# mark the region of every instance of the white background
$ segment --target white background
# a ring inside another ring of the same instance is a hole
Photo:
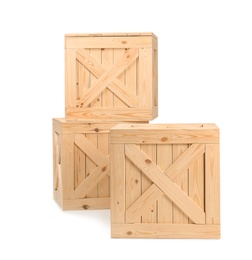
[[[0,259],[96,259],[100,258],[115,259],[225,259],[234,255],[234,259],[252,259],[251,245],[252,223],[252,177],[252,97],[251,93],[252,81],[252,1],[164,1],[134,0],[120,1],[110,0],[102,1],[92,0],[74,1],[9,1],[0,2],[0,126]],[[51,117],[64,117],[64,33],[127,32],[144,32],[152,30],[159,38],[159,117],[153,123],[214,122],[221,128],[221,200],[222,240],[114,239],[110,239],[110,226],[109,211],[73,211],[63,212],[52,199],[52,134]]]

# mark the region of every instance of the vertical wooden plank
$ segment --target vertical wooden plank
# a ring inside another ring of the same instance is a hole
[[[172,202],[167,196],[163,195],[158,201],[158,223],[172,223],[173,217]],[[157,145],[157,166],[163,171],[169,167],[172,163],[173,162],[173,158],[172,145],[166,144],[162,145],[161,143],[161,145]]]
[[[179,207],[177,207],[173,202],[173,223],[188,223],[188,217],[181,211]],[[188,194],[188,170],[186,170],[183,175],[182,175],[174,181],[184,192]],[[173,163],[188,147],[188,145],[186,144],[175,144],[177,145],[173,145]]]
[[[205,204],[206,220],[206,224],[220,224],[220,175],[219,148],[219,144],[206,144],[205,163]]]
[[[63,199],[71,199],[73,198],[74,188],[74,138],[73,134],[63,134],[62,137],[62,159],[61,163],[62,167],[62,189]]]
[[[82,64],[78,62],[78,94],[77,98],[78,100],[82,98],[84,93],[90,86],[91,79],[89,78],[91,77],[90,73]],[[85,51],[89,52],[89,49],[88,49]]]
[[[125,163],[124,144],[111,144],[110,147],[110,153],[111,159],[110,163],[111,167],[111,176],[110,174],[111,182],[111,223],[116,224],[122,223],[121,224],[125,223]]]
[[[127,90],[131,93],[135,95],[137,95],[137,66],[137,61],[134,61],[133,63],[129,65],[130,66],[126,69],[125,76],[125,83],[127,87]]]
[[[132,163],[126,156],[126,175],[125,179],[126,185],[126,209],[128,209],[141,195],[141,172],[134,163]],[[141,223],[141,215],[139,218],[135,220],[136,222],[134,223]],[[127,220],[126,218],[126,223],[131,223]]]
[[[125,53],[125,49],[114,49],[114,63]],[[128,106],[115,95],[114,96],[114,107],[126,107]],[[125,85],[125,70],[124,72],[120,74],[117,78],[119,80]]]
[[[146,214],[142,215],[142,223],[156,223],[157,221],[157,204],[155,200],[149,209],[149,210]],[[141,150],[155,163],[156,163],[156,145],[146,144],[148,145],[140,145]],[[147,178],[142,172],[142,194],[151,186],[152,182],[149,178]]]
[[[153,106],[158,106],[158,51],[156,50],[152,50],[152,52],[153,58],[152,56],[153,62],[153,81],[152,85],[154,86],[152,86],[153,90],[152,88],[153,94]]]
[[[89,158],[87,155],[86,158],[86,177],[88,177],[91,173],[97,166],[92,160],[92,158]],[[93,144],[93,146],[97,148],[97,134],[93,134],[94,133],[90,134],[86,134],[86,138]],[[89,198],[96,198],[97,196],[97,184],[87,195],[86,197]]]
[[[101,63],[101,49],[90,49],[90,55],[94,58],[100,63]],[[91,103],[91,107],[101,107],[101,94],[99,94]],[[91,73],[91,81],[90,85],[92,85],[95,81],[96,83],[97,78],[93,75]]]
[[[140,107],[144,107],[151,108],[152,106],[152,55],[152,49],[150,48],[140,48],[139,51],[139,70],[138,68],[139,78],[138,80],[139,84],[139,105]]]
[[[53,189],[56,190],[58,189],[58,171],[59,155],[59,134],[54,131],[53,132]]]
[[[86,177],[85,171],[86,167],[86,157],[84,153],[77,147],[79,146],[74,145],[74,185],[75,189],[77,188]]]
[[[76,105],[76,50],[74,49],[66,49],[65,52],[65,101],[66,107],[75,107]]]
[[[204,155],[203,153],[189,169],[189,174],[188,178],[189,182],[189,196],[204,212]],[[189,219],[189,223],[194,223],[193,221]]]
[[[113,49],[102,49],[102,65],[107,69],[109,69],[113,64]],[[114,97],[113,93],[107,88],[102,92],[101,99],[102,97],[102,107],[113,107]]]
[[[106,157],[109,153],[109,138],[108,134],[97,134],[98,140],[98,147],[99,151],[101,151]],[[98,184],[98,197],[109,197],[109,176],[105,176]]]

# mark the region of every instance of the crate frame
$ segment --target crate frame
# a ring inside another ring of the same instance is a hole
[[[63,118],[55,118],[53,121],[53,195],[55,200],[63,210],[100,209],[110,209],[110,184],[109,180],[110,170],[109,139],[109,132],[111,128],[121,122],[109,122],[89,123],[81,121],[70,121]]]
[[[88,122],[93,121],[105,120],[114,121],[148,121],[158,117],[158,44],[157,37],[152,33],[109,33],[105,34],[65,34],[65,114],[67,119],[80,119]]]
[[[193,124],[147,125],[138,126],[134,125],[118,125],[111,129],[110,134],[111,178],[111,236],[117,238],[220,238],[220,183],[219,160],[219,128],[214,124]],[[143,189],[147,179],[147,188]],[[188,192],[186,185],[192,190]],[[174,160],[170,158],[176,154]],[[171,154],[169,149],[174,150]]]

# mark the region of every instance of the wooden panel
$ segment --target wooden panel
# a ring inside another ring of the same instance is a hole
[[[66,50],[65,51],[65,72],[66,70],[65,77],[65,103],[66,108],[69,107],[75,107],[76,103],[76,50],[74,49]]]
[[[65,40],[65,47],[69,49],[76,48],[129,48],[151,48],[152,46],[152,37],[145,36],[147,37],[66,37]]]
[[[92,83],[91,87],[84,93],[83,92],[83,97],[76,103],[79,105],[81,105],[85,107],[97,97],[106,87],[124,71],[126,67],[130,65],[138,56],[138,49],[130,49],[124,53],[115,63],[115,64],[100,77]],[[91,50],[90,53],[91,55]]]
[[[173,164],[165,170],[165,172],[172,180],[176,180],[183,175],[185,175],[186,170],[197,160],[197,158],[205,152],[205,144],[192,144],[189,148],[188,145],[183,145],[179,144],[173,146]]]
[[[89,106],[89,104],[88,100],[85,104],[85,102],[83,102],[83,97],[85,97],[87,92],[88,94],[90,90],[91,92],[92,86],[94,86],[98,80],[95,76],[91,74],[90,82],[90,86],[88,90],[84,92],[83,93],[81,98],[80,96],[80,100],[76,103],[82,106]],[[98,95],[94,95],[92,99],[89,100],[91,104],[90,105],[92,107],[101,107],[101,95],[99,92]],[[101,49],[90,49],[89,52],[92,57],[99,62],[101,62]]]
[[[219,145],[215,144],[211,144],[213,145],[206,145],[206,162],[205,169],[206,167],[205,180],[205,197],[206,223],[209,224],[220,224],[220,188],[219,157]]]
[[[158,223],[172,223],[173,210],[172,207],[172,202],[168,197],[163,194],[161,198],[158,201]],[[167,144],[163,145],[157,145],[157,166],[163,171],[169,167],[172,163],[173,156],[172,155],[172,145],[168,145]]]
[[[61,161],[62,169],[62,189],[63,199],[69,199],[73,198],[74,184],[74,139],[73,134],[68,134],[70,135],[62,135],[62,163]]]
[[[189,169],[189,177],[188,175],[189,181],[189,195],[196,204],[204,211],[204,166],[205,168],[204,161],[205,161],[204,154],[202,154],[194,163]],[[189,223],[193,223],[190,219],[189,222]]]
[[[95,168],[96,168],[97,164],[100,164],[103,157],[100,155],[102,154],[94,153],[90,150],[90,154],[92,154],[92,156],[86,156],[86,178],[89,177]],[[95,147],[97,147],[97,134],[86,134],[86,138],[91,143],[93,144],[86,147],[92,149],[93,145]],[[86,195],[87,198],[96,198],[97,196],[97,185],[95,185],[93,189],[87,194]],[[95,158],[96,162],[95,164],[94,160]],[[96,153],[98,151],[97,149]],[[76,142],[76,139],[75,140]]]
[[[156,223],[156,217],[154,217],[155,213],[150,211],[154,208],[155,212],[156,210],[156,204],[155,202],[160,199],[163,195],[163,192],[154,185],[153,185],[143,193],[143,195],[136,200],[134,204],[133,204],[127,209],[126,214],[126,222],[129,223],[141,223],[141,216],[143,216],[143,222],[151,223],[152,222]]]
[[[127,157],[126,159],[126,164],[125,168],[126,172],[125,184],[126,192],[126,209],[128,209],[141,195],[141,189],[142,191],[141,184],[141,172]],[[135,222],[140,223],[141,221],[141,215],[139,216],[135,216],[134,219]],[[131,218],[130,220],[129,217],[126,216],[126,220],[129,224],[131,222]]]
[[[139,50],[139,106],[142,107],[152,107],[152,97],[153,93],[149,90],[152,90],[152,49],[150,48],[142,48],[140,49]]]
[[[152,51],[152,55],[153,67],[152,84],[153,90],[152,88],[153,96],[153,107],[158,106],[158,52],[154,50]]]
[[[79,186],[82,181],[86,178],[85,167],[86,169],[85,163],[86,165],[86,157],[85,155],[79,147],[75,145],[74,148],[74,185],[75,189]]]
[[[90,171],[86,174],[89,174],[86,178],[77,188],[74,193],[75,198],[82,198],[85,196],[90,196],[90,194],[94,194],[94,197],[97,196],[97,184],[108,174],[110,170],[109,163],[109,156],[107,156],[97,167],[92,170],[87,169]],[[88,162],[89,162],[87,159],[87,165],[89,168]],[[92,167],[90,162],[90,168]]]
[[[109,197],[110,193],[109,192],[109,176],[105,176],[98,184],[98,197]],[[108,155],[109,153],[109,145],[108,134],[98,134],[98,147],[99,151],[101,151],[104,155]]]
[[[156,200],[154,200],[147,211],[143,212],[142,213],[142,223],[156,223],[157,221],[156,216],[157,218],[157,211],[156,204]],[[156,145],[141,145],[140,148],[144,154],[146,154],[155,164],[156,162]],[[143,193],[151,186],[153,182],[144,174],[142,174],[142,182],[141,180],[142,188],[142,193]]]
[[[174,170],[175,171],[172,171],[176,173],[177,167],[181,166],[178,170],[180,173],[179,177],[177,177],[174,181],[178,186],[179,187],[186,193],[184,194],[188,194],[188,170],[183,167],[182,162],[181,164],[177,164],[173,167],[173,165],[169,168],[173,168]],[[177,205],[173,205],[173,223],[188,223],[188,217]],[[187,150],[188,146],[188,145],[179,144],[177,145],[173,145],[173,160],[175,163],[177,159]],[[189,159],[192,157],[187,157],[185,158]],[[182,169],[182,174],[181,172]]]
[[[124,145],[120,144],[114,144],[110,146],[111,159],[110,163],[111,167],[111,208],[113,209],[111,212],[111,219],[112,223],[124,223],[125,221],[125,168],[125,164]]]
[[[136,146],[127,144],[125,147],[125,153],[128,158],[137,165],[148,178],[152,180],[154,184],[164,192],[179,208],[197,224],[205,224],[205,213],[174,183],[172,182],[170,178],[165,175],[155,164],[151,159],[147,156]]]
[[[112,232],[111,236],[114,238],[194,238],[192,239],[198,238],[205,238],[210,239],[208,238],[215,239],[220,238],[220,225],[206,225],[184,224],[152,224],[148,223],[144,224],[142,223],[140,224],[112,224]]]
[[[106,70],[110,68],[113,64],[113,56],[114,52],[113,49],[102,49],[102,64],[103,66]],[[102,92],[102,107],[113,107],[114,97],[113,93],[107,88]]]

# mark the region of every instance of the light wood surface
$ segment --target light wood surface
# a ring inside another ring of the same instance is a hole
[[[65,36],[65,72],[66,76],[65,91],[66,98],[65,111],[67,119],[79,119],[95,121],[103,120],[118,121],[150,121],[158,116],[158,99],[157,95],[158,91],[157,52],[157,37],[150,33],[136,33],[134,34],[116,34],[102,35],[104,34],[68,35]]]
[[[120,149],[111,151],[111,157],[113,161],[110,176],[115,179],[112,185],[116,185],[120,182],[120,192],[117,187],[112,195],[114,203],[111,204],[111,212],[112,216],[119,214],[120,220],[115,223],[112,217],[111,237],[170,238],[220,238],[220,213],[219,150],[219,129],[215,124],[163,125],[146,125],[128,124],[126,125],[118,125],[112,128],[110,134],[110,147],[120,147]],[[160,142],[160,138],[148,139],[144,143],[132,142],[132,136],[145,134],[154,136],[161,132],[163,137],[167,137],[167,130],[171,136],[169,144],[166,139]],[[177,140],[181,138],[181,133],[185,134],[188,141],[184,144]],[[123,133],[125,142],[123,142],[117,137]],[[119,204],[124,206],[118,210],[118,195],[119,197]],[[210,139],[208,142],[207,135]]]
[[[110,171],[109,130],[119,122],[111,122],[89,123],[81,121],[70,121],[63,118],[59,119],[53,119],[53,191],[55,201],[60,205],[62,209],[68,210],[83,209],[96,209],[111,208],[108,202],[110,198]]]

